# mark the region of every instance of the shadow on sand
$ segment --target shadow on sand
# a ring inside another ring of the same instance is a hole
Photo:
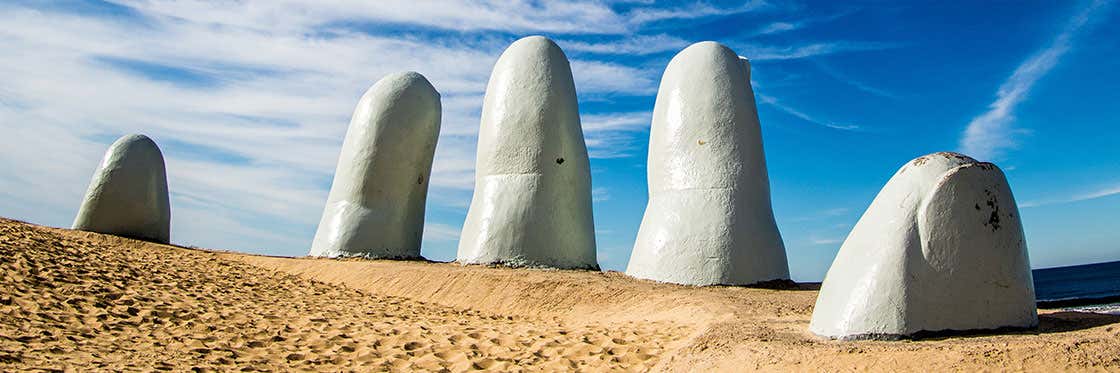
[[[1038,334],[1067,332],[1085,329],[1112,324],[1120,324],[1120,315],[1114,315],[1088,312],[1066,311],[1052,313],[1039,315],[1039,326],[1037,330]]]
[[[886,338],[882,336],[875,336],[871,339],[897,339],[920,340],[937,340],[962,337],[980,337],[998,335],[1036,335],[1067,332],[1093,328],[1106,325],[1115,324],[1120,325],[1120,315],[1114,315],[1086,312],[1062,311],[1053,313],[1039,315],[1039,324],[1037,328],[1004,328],[981,330],[958,331],[954,330],[930,331],[922,331],[906,336],[890,336]],[[865,335],[862,339],[869,339]]]

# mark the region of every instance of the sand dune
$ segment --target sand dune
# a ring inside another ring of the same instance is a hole
[[[187,249],[96,234],[33,226],[0,218],[0,371],[20,368],[142,370],[162,369],[261,370],[538,370],[812,370],[975,370],[981,368],[1044,371],[1063,369],[1120,370],[1120,316],[1043,311],[1039,332],[942,338],[917,341],[822,341],[806,331],[816,293],[813,284],[777,289],[724,287],[694,288],[634,280],[616,273],[468,267],[438,263],[277,258]]]

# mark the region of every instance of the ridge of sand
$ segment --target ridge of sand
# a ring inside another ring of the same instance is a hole
[[[825,341],[805,331],[817,292],[812,284],[784,290],[731,287],[697,288],[640,281],[614,273],[471,267],[440,263],[281,258],[188,249],[90,233],[42,227],[0,219],[0,312],[0,370],[23,368],[140,370],[171,369],[348,370],[634,370],[1019,370],[1120,369],[1120,316],[1072,312],[1043,311],[1038,332],[957,337],[915,341]]]

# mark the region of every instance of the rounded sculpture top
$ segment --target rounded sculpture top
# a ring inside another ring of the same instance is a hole
[[[366,135],[372,135],[385,126],[414,125],[425,125],[433,127],[438,132],[441,110],[440,94],[424,76],[416,72],[408,71],[390,74],[382,78],[369,88],[359,101],[351,121],[351,131],[362,133],[356,139]]]
[[[523,81],[529,78],[541,78],[547,83],[557,84],[556,88],[568,81],[572,80],[568,59],[562,49],[551,39],[541,36],[530,36],[518,40],[511,44],[500,56],[494,67],[487,91],[488,94],[495,83],[503,83],[521,76],[519,81]]]
[[[577,169],[588,162],[580,126],[574,82],[566,55],[552,40],[541,36],[529,36],[516,41],[502,53],[495,65],[485,95],[482,109],[477,172],[481,175],[524,174],[541,173],[553,166],[558,158]]]
[[[122,166],[120,162],[127,162],[127,164],[142,163],[146,164],[158,162],[162,169],[163,159],[162,153],[157,145],[152,139],[145,135],[141,134],[130,134],[121,137],[113,143],[107,151],[102,161],[101,167],[105,168],[106,166],[115,165]]]
[[[678,190],[704,188],[754,188],[768,191],[767,180],[754,177],[765,173],[760,131],[754,97],[750,84],[748,64],[730,49],[721,44],[709,41],[694,44],[679,52],[668,65],[661,81],[654,110],[649,151],[649,183],[651,190]]]
[[[73,225],[74,229],[118,235],[167,243],[170,237],[170,207],[164,160],[160,149],[152,139],[139,133],[121,137],[110,146],[93,177]]]
[[[560,48],[554,41],[547,37],[539,35],[533,35],[519,39],[510,45],[506,50],[504,54],[513,51],[519,51],[524,50],[529,51],[533,50],[541,52],[548,52],[555,51],[564,54]]]
[[[719,73],[725,69],[738,70],[738,73],[748,73],[742,70],[744,66],[749,67],[747,59],[739,56],[732,50],[723,44],[712,41],[705,41],[692,44],[675,55],[665,70],[665,77],[676,74],[691,74],[704,73],[706,69],[714,69],[713,73]]]
[[[951,152],[937,152],[918,157],[908,162],[899,169],[888,184],[882,189],[890,191],[898,190],[910,193],[919,198],[923,198],[937,185],[936,181],[943,177],[948,171],[963,165],[980,163],[979,161],[962,154]]]
[[[441,116],[440,94],[423,75],[410,71],[390,74],[378,81],[367,90],[356,107],[345,139],[339,165],[336,171],[336,179],[350,181],[334,185],[332,189],[338,198],[349,198],[364,200],[383,193],[393,194],[399,188],[411,189],[410,183],[394,187],[394,183],[388,182],[399,173],[403,179],[415,179],[411,165],[428,153],[401,144],[427,144],[434,147],[431,137],[438,135]],[[370,175],[376,168],[380,175],[375,179]]]
[[[158,147],[152,139],[147,136],[143,134],[130,134],[123,136],[113,143],[114,145],[119,144],[134,144],[132,143],[140,144],[154,148],[158,149]]]
[[[416,115],[429,115],[440,110],[440,94],[430,82],[422,75],[416,72],[409,71],[394,73],[386,76],[370,87],[362,97],[356,109],[355,117],[367,118],[372,115],[378,116],[385,119],[377,121],[382,124],[409,124],[417,121],[410,117]],[[431,121],[419,121],[419,123],[427,123]],[[399,118],[395,116],[407,116]]]
[[[918,157],[910,161],[899,170],[899,174],[903,173],[910,169],[919,169],[928,170],[940,174],[947,170],[964,164],[981,163],[975,159],[965,155],[953,152],[937,152]]]
[[[387,75],[370,87],[367,93],[376,92],[382,95],[404,94],[417,93],[436,98],[440,97],[439,93],[431,83],[422,74],[412,71],[405,71],[403,72],[398,72]]]

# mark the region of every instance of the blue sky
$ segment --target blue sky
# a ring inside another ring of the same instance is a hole
[[[173,211],[172,241],[179,244],[281,255],[305,255],[318,222],[351,111],[364,90],[387,73],[414,69],[428,77],[442,94],[444,114],[429,200],[423,255],[435,260],[452,260],[473,187],[474,153],[483,93],[492,65],[508,43],[527,35],[546,35],[557,41],[572,61],[585,133],[592,158],[595,215],[600,262],[605,269],[624,270],[647,199],[645,169],[650,114],[662,70],[675,53],[694,41],[718,40],[751,60],[777,219],[796,281],[820,281],[849,230],[892,173],[911,158],[937,151],[959,151],[1003,166],[1019,202],[1034,268],[1120,259],[1120,123],[1119,16],[1113,1],[919,2],[900,4],[830,2],[724,2],[576,1],[572,2],[274,1],[226,3],[143,1],[16,1],[0,3],[0,158],[0,215],[52,226],[68,227],[103,151],[120,134],[147,133],[161,145],[167,159]]]

